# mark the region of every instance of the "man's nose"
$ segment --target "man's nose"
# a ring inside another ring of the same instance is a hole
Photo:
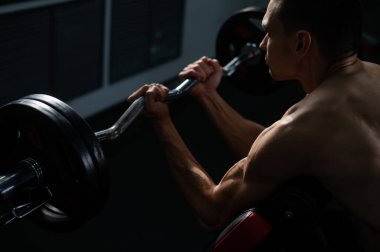
[[[267,33],[260,43],[259,47],[261,48],[259,49],[266,51],[267,37]]]

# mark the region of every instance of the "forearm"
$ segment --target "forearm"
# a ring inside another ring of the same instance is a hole
[[[165,121],[157,121],[153,122],[153,126],[161,142],[167,159],[173,175],[181,190],[184,194],[186,199],[193,209],[201,224],[205,226],[211,226],[213,221],[217,221],[218,214],[214,214],[217,208],[213,199],[213,193],[216,185],[209,175],[196,160],[184,142],[170,119],[166,119]]]
[[[240,158],[247,156],[250,148],[257,137],[264,129],[265,127],[252,121],[245,119],[230,106],[216,91],[211,91],[204,95],[197,98],[202,105],[211,117],[234,153]]]

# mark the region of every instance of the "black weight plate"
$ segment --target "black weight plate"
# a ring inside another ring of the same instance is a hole
[[[108,184],[108,172],[106,168],[105,160],[102,148],[96,138],[93,131],[86,121],[81,118],[69,105],[58,99],[54,97],[48,95],[42,94],[34,94],[22,98],[27,99],[37,100],[42,102],[51,107],[58,112],[68,120],[78,134],[78,135],[84,142],[92,158],[94,166],[94,170],[99,174],[93,178],[98,180],[99,186],[97,191],[95,192],[100,199],[106,200],[108,192],[109,185]]]
[[[98,173],[99,185],[102,189],[98,193],[102,193],[101,197],[106,198],[109,186],[108,181],[109,183],[108,171],[106,168],[106,164],[104,154],[102,148],[100,144],[97,140],[94,132],[85,120],[80,116],[78,114],[74,109],[67,104],[60,100],[54,97],[48,95],[42,94],[32,94],[22,98],[27,99],[37,100],[46,104],[51,107],[57,111],[67,119],[74,128],[74,129],[82,139],[88,148],[89,152],[93,159],[94,165]]]
[[[221,65],[225,65],[235,57],[240,54],[241,50],[246,43],[255,43],[258,47],[265,35],[265,34],[261,27],[261,22],[266,10],[255,6],[251,6],[240,11],[234,14],[225,21],[218,33],[216,43],[216,57],[219,61]],[[249,93],[258,95],[270,93],[274,92],[279,86],[270,76],[268,67],[263,57],[259,57],[240,66],[234,74],[229,78],[231,79],[230,83],[245,93]]]
[[[64,116],[53,108],[37,100],[21,99],[3,106],[0,110],[0,127],[4,140],[1,153],[0,167],[5,171],[6,168],[12,169],[18,161],[30,157],[37,161],[43,168],[45,183],[53,194],[51,200],[32,215],[32,219],[41,225],[56,231],[66,231],[75,229],[98,213],[105,201],[106,189],[101,185],[97,165],[79,133]],[[99,164],[105,162],[100,160]]]

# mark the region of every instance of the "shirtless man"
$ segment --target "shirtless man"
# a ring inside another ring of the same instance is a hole
[[[203,167],[198,163],[181,138],[170,118],[168,106],[164,101],[169,89],[159,84],[145,85],[129,97],[130,102],[144,94],[146,105],[145,109],[161,141],[174,176],[201,224],[206,228],[213,230],[221,229],[239,213],[267,197],[288,180],[298,176],[311,176],[316,178],[345,206],[371,230],[380,230],[380,111],[380,66],[362,61],[356,55],[361,35],[361,20],[359,0],[270,0],[262,23],[267,33],[259,47],[266,52],[266,60],[272,77],[277,80],[298,80],[306,93],[306,97],[288,110],[281,119],[267,128],[243,118],[227,104],[216,91],[222,76],[222,69],[216,60],[204,57],[186,67],[179,75],[184,78],[191,77],[200,81],[190,92],[208,112],[234,150],[242,159],[229,169],[219,183],[214,182]]]

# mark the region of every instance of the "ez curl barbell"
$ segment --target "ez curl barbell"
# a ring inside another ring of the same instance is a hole
[[[0,164],[2,176],[0,176],[0,222],[4,225],[27,216],[36,223],[46,228],[56,231],[69,231],[77,228],[97,214],[103,207],[107,198],[108,190],[108,178],[104,154],[100,144],[102,141],[115,139],[121,135],[142,111],[144,107],[144,97],[141,97],[132,103],[117,121],[110,128],[94,133],[90,127],[70,106],[54,97],[42,94],[33,94],[11,102],[0,108],[0,130],[2,134],[2,142]],[[240,66],[258,58],[262,53],[255,43],[246,43],[239,54],[223,67],[224,76],[232,76]],[[178,99],[187,93],[198,81],[188,78],[175,88],[169,91],[168,101]]]

